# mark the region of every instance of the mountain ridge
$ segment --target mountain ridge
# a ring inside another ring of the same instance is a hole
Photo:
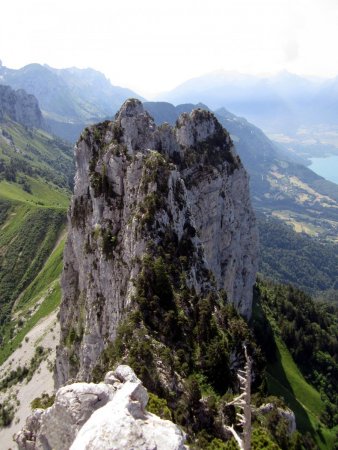
[[[101,73],[93,69],[80,69],[76,68],[56,69],[49,66],[33,63],[18,69],[11,69],[0,65],[0,84],[7,84],[16,89],[25,89],[29,94],[33,94],[38,100],[46,123],[52,132],[70,141],[74,141],[86,124],[101,120],[105,117],[115,114],[122,102],[131,97],[143,99],[131,90],[112,85],[108,79]]]

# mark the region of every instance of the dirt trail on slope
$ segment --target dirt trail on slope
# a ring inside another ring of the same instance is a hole
[[[25,365],[29,366],[31,360],[34,355],[36,346],[40,346],[51,349],[47,359],[43,361],[35,372],[31,380],[27,384],[25,379],[23,382],[13,386],[5,392],[0,392],[0,401],[9,396],[15,397],[14,404],[19,402],[15,416],[10,427],[0,429],[0,436],[1,450],[16,449],[16,444],[12,441],[13,434],[17,433],[24,425],[26,418],[31,412],[30,404],[33,399],[40,396],[44,392],[51,394],[54,392],[53,374],[51,370],[54,365],[56,346],[59,341],[60,329],[57,319],[58,309],[50,315],[44,318],[27,334],[20,347],[0,366],[0,380],[9,372]]]

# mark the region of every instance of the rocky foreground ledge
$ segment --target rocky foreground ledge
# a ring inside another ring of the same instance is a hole
[[[54,404],[46,410],[40,409],[35,410],[32,415],[27,418],[26,425],[15,437],[19,450],[69,450],[121,450],[125,449],[152,450],[181,450],[189,448],[184,445],[185,435],[172,421],[164,420],[145,410],[148,400],[148,395],[147,391],[130,367],[125,365],[119,365],[115,371],[106,373],[104,382],[98,384],[90,383],[76,383],[60,388],[57,392]]]

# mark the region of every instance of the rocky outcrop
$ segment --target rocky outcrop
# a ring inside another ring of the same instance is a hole
[[[37,99],[32,95],[28,94],[22,89],[16,91],[11,88],[12,87],[0,85],[0,121],[4,120],[8,118],[12,120],[28,127],[43,128],[43,121],[42,114],[39,107]]]
[[[296,431],[296,420],[294,412],[291,409],[278,407],[274,404],[272,403],[268,403],[260,406],[257,411],[261,414],[266,415],[272,412],[276,412],[278,416],[286,422],[287,426],[288,434],[290,435],[294,432]]]
[[[107,373],[104,383],[96,384],[77,383],[58,389],[54,405],[46,410],[35,410],[27,420],[25,428],[15,437],[19,450],[48,450],[52,448],[56,450],[128,450],[132,448],[143,450],[184,450],[185,435],[178,427],[168,420],[162,420],[157,416],[146,411],[148,400],[148,393],[129,366],[120,366],[113,372]]]
[[[127,100],[112,122],[108,121],[88,128],[82,133],[75,150],[77,168],[74,193],[69,216],[69,233],[64,255],[64,270],[62,280],[63,296],[60,315],[61,339],[56,362],[56,383],[59,387],[72,378],[88,381],[101,354],[115,339],[118,327],[127,314],[136,309],[144,309],[150,295],[148,317],[157,317],[154,308],[161,306],[168,322],[172,310],[173,324],[178,316],[193,314],[193,298],[212,292],[227,298],[244,317],[249,318],[251,314],[252,290],[257,268],[257,235],[254,215],[250,204],[247,175],[235,151],[229,135],[221,126],[212,113],[198,109],[181,116],[174,128],[167,125],[157,126],[138,100]],[[158,257],[160,261],[153,271],[157,275],[163,265],[170,273],[170,280],[162,290],[152,286],[141,295],[137,288],[141,273],[149,280],[152,276],[146,268]],[[178,305],[178,290],[190,293],[189,305]]]

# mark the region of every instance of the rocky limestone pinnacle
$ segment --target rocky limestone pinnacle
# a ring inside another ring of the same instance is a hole
[[[168,257],[167,266],[181,269],[180,278],[186,289],[197,295],[213,292],[225,292],[228,301],[247,319],[251,316],[252,292],[257,266],[257,233],[254,214],[250,203],[247,173],[243,167],[230,138],[211,112],[198,109],[181,116],[173,128],[167,124],[157,126],[138,100],[130,99],[125,102],[113,120],[85,128],[75,148],[76,168],[75,187],[69,214],[69,233],[64,255],[64,269],[62,277],[63,296],[60,313],[61,341],[57,351],[55,378],[58,387],[73,379],[89,381],[102,352],[115,340],[118,327],[126,316],[136,308],[135,297],[137,283],[147,256],[150,261]],[[178,289],[176,274],[171,280],[174,289]]]

